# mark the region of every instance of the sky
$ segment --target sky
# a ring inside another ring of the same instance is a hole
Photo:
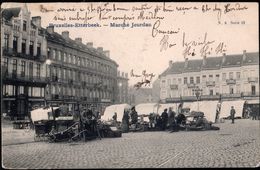
[[[82,37],[82,43],[93,42],[94,47],[103,47],[104,50],[110,50],[110,58],[117,62],[119,66],[118,70],[129,73],[129,84],[132,85],[141,80],[130,76],[130,71],[133,69],[134,74],[141,75],[144,69],[148,73],[152,73],[156,75],[152,81],[168,67],[170,59],[174,62],[180,61],[184,61],[184,58],[193,59],[202,59],[203,56],[209,57],[222,55],[223,53],[230,54],[240,54],[245,50],[248,52],[259,52],[259,24],[258,3],[193,3],[189,2],[181,3],[147,3],[41,3],[30,3],[26,4],[32,16],[41,16],[42,23],[42,27],[46,28],[50,23],[57,24],[73,24],[77,23],[82,24],[99,24],[101,27],[55,27],[54,30],[59,33],[66,30],[70,32],[70,38]],[[16,3],[4,3],[0,8],[14,7],[24,5]],[[130,27],[110,27],[112,23],[119,24],[128,23]],[[90,17],[88,20],[69,20],[77,17],[77,12],[81,18]],[[132,23],[143,26],[131,28]],[[147,16],[151,19],[140,17],[143,11],[143,16]],[[126,21],[117,18],[124,17],[128,18]],[[55,17],[64,19],[55,21]],[[104,17],[101,20],[100,16]]]

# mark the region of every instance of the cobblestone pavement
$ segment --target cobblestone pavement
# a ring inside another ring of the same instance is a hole
[[[6,168],[21,168],[36,169],[43,168],[47,169],[64,168],[157,168],[208,167],[255,167],[260,161],[260,121],[244,119],[242,120],[236,120],[234,125],[229,120],[224,123],[214,124],[221,129],[218,131],[183,131],[171,133],[167,132],[138,132],[124,133],[121,138],[105,138],[101,140],[94,140],[86,142],[64,143],[32,142],[34,143],[12,144],[7,142],[2,147],[2,165]]]

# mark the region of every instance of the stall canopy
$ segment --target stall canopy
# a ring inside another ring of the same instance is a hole
[[[184,102],[182,106],[182,108],[190,108],[193,102]]]
[[[232,107],[233,105],[236,112],[235,117],[242,117],[243,109],[245,101],[246,100],[239,100],[235,101],[223,101],[221,104],[221,108],[219,118],[228,118],[226,117],[230,116],[231,105]]]
[[[246,100],[246,103],[249,104],[259,104],[259,99],[254,99],[256,100]]]
[[[177,109],[178,111],[178,107],[180,103],[168,103],[166,104],[159,104],[158,114],[159,113],[160,114],[165,110],[163,109],[167,109],[167,113],[168,112],[170,107],[172,108],[172,112],[173,111],[176,113],[178,113]]]
[[[207,120],[213,122],[215,122],[217,106],[218,105],[218,101],[201,101],[197,102],[192,102],[190,106],[190,111],[198,111],[198,102],[199,104],[199,111],[204,112],[204,115]]]
[[[149,115],[151,113],[157,113],[158,111],[158,103],[141,103],[143,104],[139,104],[135,106],[135,110],[137,111],[138,115],[143,115],[141,114]]]
[[[122,122],[123,114],[124,114],[124,110],[130,110],[131,108],[132,107],[128,104],[115,104],[117,105],[113,105],[106,107],[106,108],[103,115],[101,117],[102,120],[112,120],[112,118],[115,112],[117,113],[117,121],[118,121]]]
[[[31,111],[31,118],[33,122],[43,120],[49,120],[49,118],[48,113],[56,110],[60,108],[58,107],[52,107],[54,108],[48,107],[50,108],[39,108]]]

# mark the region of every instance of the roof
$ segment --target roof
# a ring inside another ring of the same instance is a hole
[[[7,9],[3,9],[2,14],[3,17],[7,20],[9,20],[13,17],[18,17],[19,14],[21,10],[21,8],[5,8]]]
[[[246,58],[243,62],[243,65],[250,65],[255,64],[253,65],[257,64],[258,66],[259,62],[259,53],[255,53],[257,52],[253,53],[246,53]]]
[[[228,67],[241,66],[242,64],[243,59],[243,55],[241,54],[239,55],[230,55],[226,56],[226,58],[222,64],[222,67]]]
[[[199,72],[201,69],[202,64],[202,60],[188,60],[187,63],[188,61],[187,67],[183,67],[183,72]]]
[[[203,59],[192,60],[188,60],[187,62],[187,66],[185,68],[185,61],[172,63],[171,67],[168,67],[161,75],[161,76],[165,76],[169,74],[177,74],[191,72],[197,72],[203,70],[217,70],[221,68],[234,67],[239,67],[247,65],[258,65],[259,63],[259,52],[252,52],[244,54],[246,55],[242,54],[229,55],[216,57],[207,57],[205,60],[205,64],[203,64]]]
[[[44,30],[46,35],[47,41],[50,41],[67,46],[71,48],[74,48],[78,50],[86,52],[94,56],[101,57],[101,58],[109,61],[112,62],[118,66],[118,64],[113,60],[107,57],[102,53],[98,52],[95,48],[91,48],[86,45],[82,43],[80,43],[76,41],[69,38],[67,39],[65,38],[61,35],[56,32],[53,32],[51,35],[46,29],[42,29]]]
[[[209,57],[205,59],[207,60],[206,61],[205,65],[202,65],[202,70],[207,70],[216,69],[220,69],[222,61],[222,58],[224,57]]]

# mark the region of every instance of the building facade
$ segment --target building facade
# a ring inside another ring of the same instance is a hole
[[[248,53],[244,50],[242,54],[234,55],[229,55],[223,54],[223,56],[217,57],[205,57],[200,60],[189,60],[187,59],[183,62],[178,62],[172,63],[172,61],[169,62],[169,66],[160,76],[160,97],[162,101],[167,102],[190,101],[197,101],[196,93],[196,89],[199,89],[199,100],[225,100],[244,99],[251,100],[255,99],[259,100],[259,52]]]
[[[33,107],[44,105],[45,101],[44,99],[46,83],[46,71],[45,69],[46,49],[47,42],[41,28],[36,24],[34,16],[31,20],[31,15],[26,6],[18,8],[12,8],[2,9],[1,32],[1,100],[1,113],[6,113],[13,119],[23,119]]]
[[[128,73],[126,73],[118,71],[117,78],[118,91],[117,95],[117,99],[116,103],[120,104],[125,103],[129,103],[128,98]]]
[[[63,104],[67,105],[70,111],[78,110],[82,106],[86,106],[93,105],[97,110],[102,111],[106,106],[116,102],[117,82],[117,70],[118,64],[110,58],[109,51],[103,51],[103,47],[98,47],[97,49],[93,48],[93,43],[82,44],[82,38],[77,38],[73,41],[69,36],[69,31],[64,31],[61,35],[55,32],[53,25],[46,28],[47,50],[47,70],[48,84],[46,90],[46,100],[49,105],[58,105]]]

